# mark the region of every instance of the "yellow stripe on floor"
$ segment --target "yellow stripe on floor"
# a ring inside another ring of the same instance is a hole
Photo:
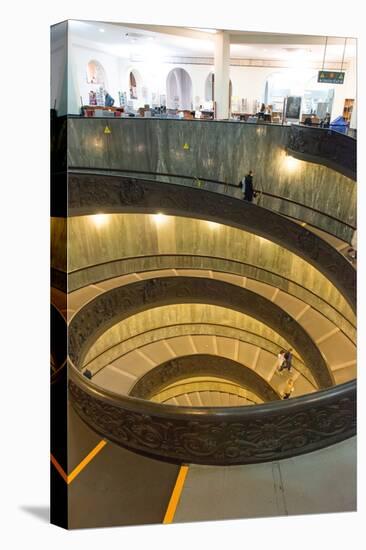
[[[179,502],[188,470],[188,466],[181,466],[175,485],[173,492],[170,499],[169,504],[162,524],[169,524],[173,522],[177,506]]]
[[[79,464],[68,476],[68,478],[67,483],[70,484],[75,478],[99,452],[106,444],[107,442],[103,440],[99,442],[99,443]]]

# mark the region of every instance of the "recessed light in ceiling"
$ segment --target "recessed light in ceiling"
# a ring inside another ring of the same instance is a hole
[[[102,27],[101,29],[100,27],[99,32],[104,33],[105,31]]]
[[[298,48],[294,48],[290,47],[291,48],[284,48],[282,49],[290,53],[302,53],[300,54],[311,52],[311,49]]]
[[[139,33],[130,32],[124,34],[124,37],[126,40],[137,41],[137,39],[146,38],[146,35]]]
[[[217,30],[213,29],[199,28],[190,28],[188,29],[197,31],[201,32],[205,32],[208,33],[213,34],[217,33]]]

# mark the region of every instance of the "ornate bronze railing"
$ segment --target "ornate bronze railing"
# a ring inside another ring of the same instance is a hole
[[[357,142],[355,139],[338,132],[321,128],[308,128],[303,126],[291,125],[289,131],[287,144],[287,148],[289,152],[300,159],[319,163],[329,167],[340,172],[344,175],[354,180],[357,178],[356,166]]]
[[[356,380],[297,398],[247,407],[189,408],[164,405],[132,397],[119,395],[99,387],[85,377],[70,361],[68,367],[68,396],[72,405],[83,420],[104,438],[130,450],[158,459],[179,463],[190,463],[220,465],[251,464],[287,458],[321,449],[353,436],[356,432]],[[230,197],[221,197],[205,191],[199,197],[196,189],[185,190],[177,185],[144,181],[139,178],[113,177],[100,174],[69,174],[69,203],[66,196],[66,185],[62,186],[60,199],[58,178],[66,174],[67,167],[65,153],[66,134],[64,125],[61,134],[53,144],[55,158],[52,164],[53,180],[52,211],[54,215],[67,216],[67,206],[71,215],[93,213],[101,206],[106,212],[155,211],[158,205],[166,214],[179,215],[193,210],[193,217],[206,216],[214,221],[224,221],[230,218],[230,224],[238,228],[254,227],[259,234],[268,235],[276,242],[281,242],[312,263],[331,279],[341,291],[354,309],[355,303],[355,286],[354,271],[336,251],[305,229],[266,210],[242,203]],[[355,178],[355,142],[340,136],[331,136],[340,142],[336,152],[325,132],[317,149],[314,129],[293,128],[289,129],[288,150],[302,158],[325,164]],[[305,141],[297,138],[301,132],[308,137]],[[62,374],[66,375],[66,369],[60,369]],[[205,180],[210,184],[222,183]]]
[[[353,309],[355,309],[355,271],[351,264],[333,247],[313,233],[286,218],[266,209],[254,205],[245,201],[240,201],[229,196],[186,186],[114,175],[83,173],[70,171],[68,177],[68,212],[69,216],[88,215],[102,211],[106,213],[152,213],[161,212],[168,215],[189,216],[194,218],[205,219],[235,227],[258,234],[290,250],[313,265],[331,281],[340,291]]]
[[[51,359],[51,383],[55,383],[58,379],[62,371],[66,364],[67,358],[67,328],[66,321],[58,309],[51,303],[50,317],[51,331],[50,351]]]
[[[285,401],[279,401],[247,407],[194,408],[169,406],[120,395],[98,387],[88,380],[70,363],[69,368],[69,398],[77,413],[89,426],[103,437],[127,449],[158,459],[179,463],[192,463],[214,465],[250,464],[283,459],[314,451],[347,439],[356,434],[356,380],[332,388]]]
[[[80,166],[70,166],[69,171],[75,173],[85,173],[114,175],[126,177],[141,178],[147,181],[156,181],[193,187],[223,194],[236,198],[242,199],[243,195],[242,187],[238,183],[234,183],[210,179],[199,176],[193,177],[180,174],[127,169],[87,168]],[[349,229],[355,230],[356,226],[347,222],[319,209],[287,197],[263,190],[261,185],[257,186],[254,190],[258,197],[257,204],[259,205],[263,197],[280,201],[289,206],[294,205],[301,208],[306,214],[313,215],[318,215],[327,220]],[[328,232],[325,228],[318,225],[313,225],[326,233]],[[293,215],[293,219],[304,221],[303,218],[299,218]],[[276,209],[267,206],[263,208],[276,211]]]

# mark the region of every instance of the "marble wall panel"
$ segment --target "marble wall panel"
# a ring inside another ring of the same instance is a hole
[[[51,241],[51,267],[65,272],[67,271],[67,256],[68,252],[67,245],[67,222],[66,218],[56,217],[52,217],[50,225],[51,233],[50,237]]]
[[[150,309],[137,314],[115,325],[102,334],[90,348],[85,358],[84,364],[88,363],[106,350],[138,334],[165,326],[197,323],[202,325],[206,323],[228,326],[247,331],[282,345],[288,346],[287,342],[274,331],[262,323],[249,316],[223,307],[204,304],[178,304]]]
[[[293,216],[311,223],[308,212],[299,205],[304,204],[328,214],[350,225],[356,225],[356,187],[354,181],[331,169],[319,164],[297,160],[289,166],[287,162],[286,147],[288,128],[279,126],[260,126],[227,122],[212,122],[161,120],[138,120],[68,119],[68,162],[70,167],[80,167],[161,172],[210,179],[237,184],[251,168],[255,173],[255,187],[278,196],[290,199],[301,204],[289,206],[286,202],[267,197],[265,205],[284,214],[289,208]],[[350,240],[352,233],[351,229],[319,214],[313,214],[313,223],[346,240]],[[111,131],[110,135],[103,133],[107,123]],[[182,149],[186,142],[189,146],[188,150]]]
[[[117,286],[119,280],[121,285],[138,280],[136,273],[141,273],[144,269],[150,271],[156,268],[165,269],[173,266],[178,275],[184,275],[189,267],[196,269],[207,268],[211,270],[214,278],[234,283],[240,286],[247,284],[245,279],[256,279],[279,289],[284,292],[278,293],[275,302],[288,312],[294,317],[303,309],[302,301],[320,312],[342,330],[354,342],[356,337],[355,322],[354,314],[351,318],[352,323],[326,302],[304,288],[278,275],[257,267],[235,261],[198,256],[168,255],[164,256],[156,256],[132,258],[102,264],[71,273],[68,278],[69,292],[78,288],[77,292],[69,294],[70,301],[73,302],[73,295],[78,293],[85,284],[97,283],[98,288],[108,289]],[[301,299],[301,308],[294,306]],[[118,277],[119,273],[131,273],[127,275]],[[225,272],[217,271],[224,268]],[[288,300],[282,300],[285,296]]]
[[[320,272],[298,256],[284,248],[268,240],[251,233],[221,224],[210,225],[207,221],[175,216],[164,216],[161,220],[154,215],[136,214],[111,214],[105,216],[105,223],[100,226],[95,224],[96,216],[81,216],[70,218],[68,222],[68,272],[94,265],[130,257],[163,254],[178,254],[207,256],[243,262],[262,268],[291,280],[309,290],[343,314],[350,321],[354,321],[354,314],[339,291]],[[223,259],[223,271],[225,271],[225,264]]]

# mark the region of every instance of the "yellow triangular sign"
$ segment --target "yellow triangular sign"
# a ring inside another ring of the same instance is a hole
[[[189,144],[187,143],[185,143],[183,147],[183,149],[188,150],[189,150]]]
[[[105,135],[106,134],[110,134],[111,132],[110,128],[107,126],[106,126],[104,130]]]

